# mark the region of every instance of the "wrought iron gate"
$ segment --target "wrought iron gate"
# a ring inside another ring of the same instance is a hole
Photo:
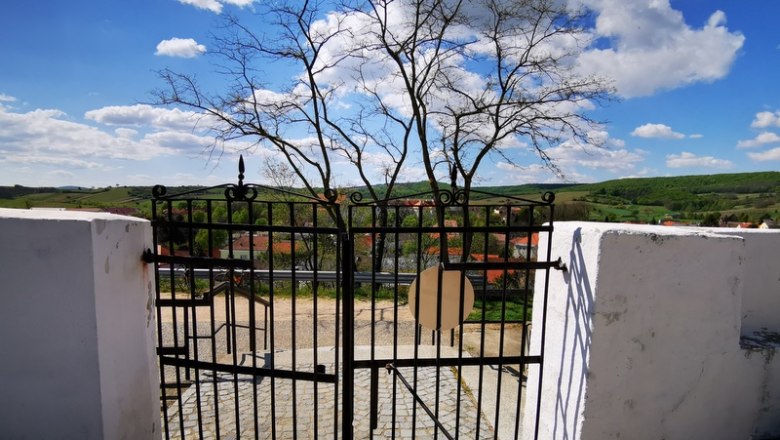
[[[553,194],[534,201],[472,191],[470,202],[460,193],[419,194],[390,200],[364,202],[358,192],[345,201],[330,193],[316,198],[244,183],[242,158],[237,185],[202,188],[170,196],[162,185],[155,187],[152,205],[155,249],[148,252],[147,259],[155,263],[159,361],[165,438],[420,438],[519,438],[525,429],[535,439],[537,427],[520,424],[522,407],[539,403],[526,401],[524,377],[529,367],[542,369],[542,355],[528,353],[534,277],[545,276],[559,264],[536,254],[538,239],[552,240]],[[537,307],[545,307],[547,291],[536,294]]]

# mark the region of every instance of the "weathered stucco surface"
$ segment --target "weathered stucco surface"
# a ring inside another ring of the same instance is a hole
[[[91,213],[0,209],[0,265],[3,283],[0,292],[0,350],[3,360],[0,364],[0,424],[3,438],[31,438],[127,439],[160,438],[159,385],[154,365],[154,324],[149,295],[153,292],[148,272],[140,257],[144,249],[150,245],[151,230],[148,222],[137,218]]]
[[[744,323],[743,296],[756,294],[755,304],[772,304],[780,290],[754,290],[774,280],[779,272],[745,266],[755,259],[772,257],[762,254],[764,248],[740,236],[695,229],[589,223],[556,223],[551,257],[562,257],[570,270],[566,272],[551,272],[539,426],[541,439],[734,439],[780,433],[780,362],[771,343],[748,350],[740,339]],[[541,307],[535,307],[531,354],[540,352]],[[535,398],[539,377],[538,368],[529,368],[529,399]],[[763,322],[780,331],[780,316],[752,312],[752,317],[762,316]],[[523,426],[533,426],[534,410],[527,405]],[[762,238],[780,241],[780,232]],[[546,240],[541,240],[540,256],[545,254]],[[536,296],[535,306],[543,301]],[[538,284],[535,292],[544,291]]]

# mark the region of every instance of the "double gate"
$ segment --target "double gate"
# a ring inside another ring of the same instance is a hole
[[[165,439],[368,438],[536,438],[535,418],[521,417],[525,407],[536,413],[540,399],[526,399],[525,377],[532,368],[541,373],[541,351],[529,352],[531,308],[545,308],[547,292],[533,291],[535,277],[545,277],[559,264],[536,254],[538,240],[552,240],[553,195],[534,201],[473,191],[467,204],[462,193],[418,194],[390,200],[366,201],[356,192],[348,199],[330,193],[315,198],[243,182],[243,160],[239,161],[239,183],[169,195],[163,186],[155,186],[152,207],[155,249],[146,254],[155,267],[159,365],[161,381],[161,412]],[[536,331],[544,341],[544,320]]]

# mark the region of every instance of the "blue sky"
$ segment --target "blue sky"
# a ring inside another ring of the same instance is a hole
[[[246,144],[229,145],[218,162],[203,152],[210,142],[206,133],[193,129],[187,111],[146,105],[154,100],[150,92],[163,86],[156,72],[164,68],[196,74],[208,86],[219,87],[210,34],[217,31],[227,12],[247,21],[256,20],[253,0],[76,0],[68,2],[56,1],[10,2],[0,17],[0,185],[81,186],[224,183],[234,181],[237,150]],[[780,69],[780,35],[776,25],[780,4],[775,0],[753,0],[749,2],[710,0],[577,0],[593,11],[595,44],[585,49],[579,62],[582,71],[613,77],[619,98],[589,112],[590,117],[607,122],[594,136],[603,141],[604,149],[566,143],[550,151],[569,180],[583,182],[632,177],[780,170],[780,90],[777,73]],[[492,185],[560,181],[528,153],[516,158],[522,169],[496,159],[482,166],[480,183]],[[259,170],[268,151],[255,149],[246,153],[249,181],[265,181]],[[266,74],[283,82],[298,73],[279,66],[269,66]],[[412,181],[422,177],[412,163],[406,177]],[[339,181],[345,186],[355,181],[346,171]]]

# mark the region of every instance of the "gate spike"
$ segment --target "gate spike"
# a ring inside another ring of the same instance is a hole
[[[239,175],[238,176],[239,180],[239,184],[240,186],[244,178],[244,174],[245,168],[244,164],[243,155],[241,155],[240,154],[238,167],[239,171]]]

